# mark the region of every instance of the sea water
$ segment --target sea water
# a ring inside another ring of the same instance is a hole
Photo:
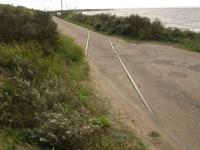
[[[177,27],[183,29],[188,29],[193,31],[200,32],[200,8],[135,8],[133,9],[115,9],[109,10],[91,11],[87,11],[83,12],[84,14],[91,15],[103,13],[110,14],[118,16],[128,16],[133,14],[150,18],[152,20],[153,20],[157,19],[161,21],[165,27]]]

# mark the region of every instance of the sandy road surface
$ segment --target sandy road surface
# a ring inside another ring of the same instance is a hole
[[[138,134],[148,143],[151,149],[168,150],[200,150],[200,67],[200,54],[186,51],[171,47],[152,44],[140,44],[128,43],[118,38],[110,37],[111,41],[121,57],[124,63],[135,80],[155,115],[155,119],[153,119],[133,87],[119,62],[116,57],[108,41],[107,36],[91,31],[88,52],[88,59],[91,69],[92,78],[97,88],[103,92],[106,96],[110,98],[113,108],[113,110],[120,119],[135,129]],[[58,25],[60,33],[61,32],[72,37],[84,48],[86,44],[88,31],[84,28],[64,21],[57,18],[53,18]],[[161,138],[155,140],[147,135],[152,131],[157,131],[161,134]]]

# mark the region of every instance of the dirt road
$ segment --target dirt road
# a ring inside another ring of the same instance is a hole
[[[200,67],[200,54],[179,49],[168,46],[165,46],[153,44],[141,44],[129,43],[123,40],[111,36],[110,39],[129,72],[134,79],[140,90],[154,114],[155,118],[151,115],[132,85],[109,43],[107,36],[91,31],[90,32],[90,38],[88,50],[88,60],[90,64],[92,78],[97,88],[103,92],[111,101],[115,115],[128,125],[136,130],[137,134],[141,136],[149,145],[150,149],[167,150],[200,150]],[[77,43],[85,49],[88,34],[88,30],[84,28],[64,21],[57,18],[53,18],[58,25],[59,31],[74,38]],[[153,138],[147,135],[152,131],[156,131],[161,134],[161,138]]]

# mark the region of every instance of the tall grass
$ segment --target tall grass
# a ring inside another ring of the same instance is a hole
[[[11,129],[7,128],[9,129],[0,130],[0,149],[3,150],[39,150],[38,147],[33,144],[31,144],[24,142],[23,144],[22,140],[23,142],[22,136],[20,131],[13,129]]]

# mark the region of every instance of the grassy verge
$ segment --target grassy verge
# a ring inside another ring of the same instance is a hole
[[[92,16],[82,15],[84,14],[78,14],[72,11],[71,12],[67,12],[63,14],[62,18],[73,23],[77,24],[90,29],[96,31],[100,32],[104,34],[117,36],[122,38],[130,42],[143,43],[147,43],[145,42],[152,43],[170,45],[192,51],[199,52],[200,52],[200,33],[196,33],[188,30],[182,31],[180,29],[176,28],[175,29],[169,28],[165,28],[160,21],[157,20],[153,22],[150,22],[148,18],[136,16],[123,17],[119,17],[103,14],[96,15]]]
[[[0,65],[1,74],[0,79],[0,96],[1,100],[0,109],[1,113],[0,117],[0,121],[2,128],[0,131],[0,145],[1,149],[36,149],[47,148],[64,149],[67,147],[70,149],[82,149],[117,150],[134,148],[139,150],[146,149],[145,145],[135,136],[128,130],[113,128],[107,117],[107,108],[104,100],[94,94],[91,86],[87,83],[89,80],[89,68],[84,59],[83,52],[70,38],[61,35],[58,40],[58,45],[53,56],[45,58],[38,48],[37,44],[17,44],[13,45],[1,44],[0,49],[1,54]],[[38,146],[33,146],[33,144]]]

